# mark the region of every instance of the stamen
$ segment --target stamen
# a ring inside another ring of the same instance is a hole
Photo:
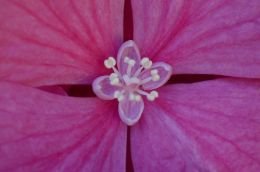
[[[138,102],[141,101],[141,96],[137,94],[131,93],[129,95],[129,99],[130,101],[134,101]]]
[[[131,76],[131,74],[132,66],[130,65],[128,65],[127,71],[127,75],[130,76]]]
[[[146,96],[150,93],[144,91],[140,89],[136,90],[136,92],[142,95]]]
[[[110,80],[113,80],[114,78],[118,78],[118,74],[116,73],[111,73],[109,77]]]
[[[158,74],[158,70],[156,69],[152,70],[151,71],[152,79],[153,81],[157,81],[160,80],[160,75]]]
[[[141,63],[142,67],[146,69],[147,69],[151,68],[152,64],[152,62],[148,57],[144,57],[143,59],[142,57]]]
[[[124,75],[123,78],[124,81],[126,85],[135,84],[140,84],[140,80],[136,77],[134,77],[130,78],[128,75]]]
[[[149,82],[153,80],[153,78],[151,77],[147,77],[149,78],[144,78],[146,79],[142,80],[140,84],[142,85]]]
[[[129,61],[128,59],[126,63],[128,64],[127,71],[127,75],[130,76],[131,76],[131,72],[132,68],[135,64],[136,63],[135,60],[131,59],[129,59]]]
[[[155,75],[158,74],[158,70],[156,69],[152,69],[154,70],[151,70],[150,74],[151,72],[151,75]]]
[[[124,98],[124,97],[123,93],[117,90],[117,91],[114,92],[114,98],[117,98],[118,101],[122,101]]]
[[[134,66],[136,62],[134,61],[136,60],[130,59],[128,63],[128,65],[133,66]]]
[[[134,76],[138,76],[142,71],[143,69],[147,69],[151,68],[152,64],[152,62],[148,57],[144,57],[143,59],[142,57],[141,63],[141,67],[135,72]]]
[[[142,90],[138,89],[136,92],[142,95],[146,96],[149,101],[154,101],[156,97],[157,99],[159,96],[158,92],[156,91],[152,91],[149,93]]]
[[[122,83],[121,85],[120,80],[118,74],[114,73],[111,73],[109,77],[110,83],[112,85],[122,86]]]
[[[128,63],[129,59],[130,61],[129,57],[126,56],[124,59],[124,62],[127,63]]]
[[[136,77],[132,77],[131,79],[130,77],[129,84],[139,84],[140,82],[140,80]]]
[[[110,80],[110,84],[113,85],[120,85],[120,81],[119,78],[112,78],[114,79]]]
[[[141,72],[144,68],[142,65],[139,69],[138,67],[138,70],[135,72],[134,77],[137,77]]]
[[[157,81],[160,80],[160,76],[157,74],[155,75],[153,75],[152,78],[153,81]]]
[[[117,74],[120,79],[121,77],[121,75],[119,71],[114,67],[112,67],[113,71],[113,72]]]
[[[104,61],[104,63],[105,67],[109,69],[113,68],[116,64],[116,60],[112,57],[110,57]]]
[[[153,91],[149,94],[151,94],[156,98],[160,97],[159,96],[159,93],[157,91]]]
[[[159,95],[157,91],[151,91],[153,92],[149,92],[151,93],[147,95],[147,99],[150,101],[154,101],[156,97],[157,98]]]

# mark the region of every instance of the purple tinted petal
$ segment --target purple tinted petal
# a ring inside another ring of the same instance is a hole
[[[124,43],[123,43],[118,52],[117,59],[117,65],[119,70],[122,75],[123,73],[123,75],[127,73],[128,64],[124,62],[125,57],[129,57],[131,59],[135,60],[135,65],[133,66],[131,74],[133,74],[138,70],[140,63],[141,56],[138,48],[134,41],[131,40]]]
[[[97,78],[96,78],[93,83],[92,86],[93,90],[98,97],[105,100],[110,100],[114,99],[114,93],[115,91],[120,89],[120,87],[111,85],[110,83],[109,76],[101,76]]]
[[[140,74],[140,79],[144,79],[149,77],[151,76],[150,72],[155,69],[158,70],[158,75],[159,73],[160,79],[157,81],[150,81],[142,85],[143,89],[148,90],[150,90],[158,88],[165,84],[169,79],[171,77],[172,71],[172,67],[169,65],[165,63],[161,62],[156,62],[158,63],[153,64],[152,68],[148,70],[146,70]]]
[[[119,111],[119,115],[122,121],[128,125],[133,125],[139,120],[144,109],[144,103],[142,97],[141,100],[137,102],[138,101],[131,101],[127,98],[125,98],[125,99],[119,102],[118,111]]]

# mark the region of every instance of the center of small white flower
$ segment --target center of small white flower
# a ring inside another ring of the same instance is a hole
[[[140,118],[144,110],[144,101],[143,97],[150,101],[154,101],[159,97],[159,93],[154,90],[165,84],[171,76],[172,70],[171,66],[163,62],[157,62],[153,63],[148,57],[141,57],[139,50],[137,46],[134,42],[130,40],[122,44],[118,52],[116,60],[114,57],[108,57],[104,62],[105,67],[114,71],[108,75],[102,76],[95,79],[92,85],[93,86],[93,90],[100,99],[108,100],[112,100],[114,99],[118,100],[118,109],[119,115],[121,119],[125,124],[130,125],[134,125]]]
[[[142,89],[142,85],[152,81],[157,82],[160,78],[160,76],[157,69],[154,69],[150,71],[150,76],[147,77],[143,79],[140,79],[139,76],[143,71],[151,68],[153,64],[151,60],[147,57],[142,58],[140,65],[137,71],[132,76],[132,69],[133,67],[136,63],[136,61],[126,56],[125,58],[124,56],[124,61],[127,65],[127,73],[123,75],[119,72],[115,66],[116,66],[116,62],[115,58],[111,57],[110,57],[104,61],[104,63],[105,67],[109,69],[113,69],[113,74],[112,72],[109,76],[110,84],[113,86],[118,86],[119,88],[120,89],[114,91],[114,98],[117,98],[118,101],[121,101],[127,98],[131,101],[140,101],[142,95],[147,97],[146,98],[150,101],[154,101],[159,95],[157,91],[153,91],[149,92],[145,91]]]

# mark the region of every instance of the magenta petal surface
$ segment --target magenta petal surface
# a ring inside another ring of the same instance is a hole
[[[213,1],[197,0],[188,1],[182,0],[174,0],[158,1],[148,0],[144,1],[134,0],[132,2],[133,7],[134,27],[134,39],[139,46],[142,54],[156,60],[166,62],[172,65],[174,69],[173,73],[186,73],[211,74],[255,78],[260,78],[260,52],[259,48],[260,40],[260,31],[259,18],[260,20],[259,0],[252,0],[248,1],[240,0],[217,0]]]
[[[117,109],[113,104],[107,104],[95,98],[71,98],[48,93],[43,91],[5,82],[0,82],[0,89],[1,93],[0,98],[0,171],[10,172],[14,171],[25,172],[47,172],[68,171],[73,172],[84,171],[103,172],[112,171],[120,172],[125,170],[126,127],[116,115]]]
[[[117,65],[120,73],[123,75],[127,73],[128,64],[124,62],[125,57],[127,57],[135,61],[136,62],[134,66],[132,67],[131,74],[133,75],[138,69],[140,64],[141,56],[138,48],[134,41],[130,40],[123,43],[118,52],[117,59]]]
[[[142,85],[143,89],[148,90],[150,90],[158,88],[165,84],[169,79],[171,77],[172,71],[172,67],[169,65],[165,63],[161,62],[157,62],[152,65],[151,69],[148,69],[141,73],[140,78],[143,79],[144,79],[150,76],[152,70],[157,70],[160,77],[161,78],[157,81],[150,81]]]
[[[114,99],[114,92],[117,91],[121,90],[121,88],[120,87],[111,85],[110,82],[109,76],[101,76],[97,78],[96,78],[93,83],[92,86],[93,90],[98,97],[105,100],[110,100]]]
[[[143,112],[144,108],[144,103],[142,97],[140,101],[131,101],[126,97],[124,100],[120,101],[119,102],[118,109],[119,115],[122,121],[128,125],[130,126],[135,124],[140,118]]]
[[[260,171],[260,120],[259,116],[260,108],[260,81],[232,79],[218,79],[220,80],[208,81],[192,84],[181,84],[165,87],[160,90],[160,96],[157,101],[145,105],[145,110],[139,123],[132,127],[131,132],[131,147],[134,167],[136,172],[181,171],[224,171],[256,172]]]
[[[103,63],[105,58],[111,55],[116,55],[116,52],[123,40],[123,8],[124,4],[123,0],[116,0],[112,1],[102,0],[66,0],[46,1],[24,0],[0,0],[0,74],[0,78],[6,80],[17,81],[34,86],[39,86],[61,84],[86,83],[90,83],[96,76],[105,73],[105,69],[96,68]]]

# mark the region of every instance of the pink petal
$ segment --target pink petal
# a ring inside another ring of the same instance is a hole
[[[112,86],[110,83],[110,81],[109,76],[101,76],[97,78],[96,78],[93,83],[92,85],[93,90],[98,97],[105,100],[110,100],[114,99],[114,95],[115,91],[120,90],[121,90],[120,87],[116,86]]]
[[[117,50],[122,42],[123,36],[123,0],[108,1],[104,0],[79,0],[75,1],[69,0],[46,1],[24,0],[0,0],[0,62],[0,78],[2,79],[22,82],[30,85],[37,86],[61,84],[82,83],[90,83],[96,76],[106,72],[105,69],[96,67],[102,65],[105,58],[111,55],[116,55]]]
[[[117,64],[119,72],[123,75],[127,73],[128,64],[124,62],[126,56],[127,57],[131,59],[136,61],[135,65],[132,68],[131,72],[132,76],[138,69],[140,65],[141,56],[138,48],[134,41],[130,40],[122,44],[118,52],[117,59]]]
[[[64,171],[76,172],[81,171],[116,171],[120,172],[125,170],[125,165],[126,127],[120,120],[116,114],[118,110],[114,104],[108,104],[95,98],[71,98],[43,92],[43,91],[5,82],[0,82],[0,89],[1,92],[0,101],[0,171],[39,172]]]
[[[118,109],[119,115],[122,121],[128,125],[134,125],[140,118],[144,109],[144,103],[142,97],[140,101],[130,101],[127,97],[129,96],[127,95],[126,94],[126,98],[119,102]]]
[[[156,60],[164,61],[172,65],[175,73],[184,73],[213,74],[244,77],[260,77],[260,53],[259,48],[260,34],[259,19],[260,15],[259,4],[259,0],[252,0],[248,1],[238,0],[218,0],[214,1],[196,0],[190,1],[178,0],[156,1],[148,0],[140,2],[139,0],[132,0],[133,7],[134,25],[134,39],[141,49],[141,54],[151,57]]]
[[[169,65],[165,63],[161,62],[157,62],[156,64],[155,62],[151,68],[152,69],[145,70],[142,74],[141,72],[140,78],[143,79],[147,78],[151,76],[151,70],[158,70],[158,75],[159,73],[160,79],[157,81],[150,81],[145,84],[142,85],[142,87],[146,90],[150,90],[158,88],[165,84],[169,79],[171,77],[172,71],[172,67]]]
[[[260,108],[260,82],[256,81],[229,79],[219,79],[219,80],[200,82],[202,83],[173,85],[160,89],[160,98],[153,103],[150,102],[145,105],[145,110],[139,123],[134,126],[131,131],[133,163],[136,171],[147,171],[151,172],[156,171],[214,171],[229,172],[233,171],[246,172],[256,172],[260,171],[260,120],[259,116]]]

